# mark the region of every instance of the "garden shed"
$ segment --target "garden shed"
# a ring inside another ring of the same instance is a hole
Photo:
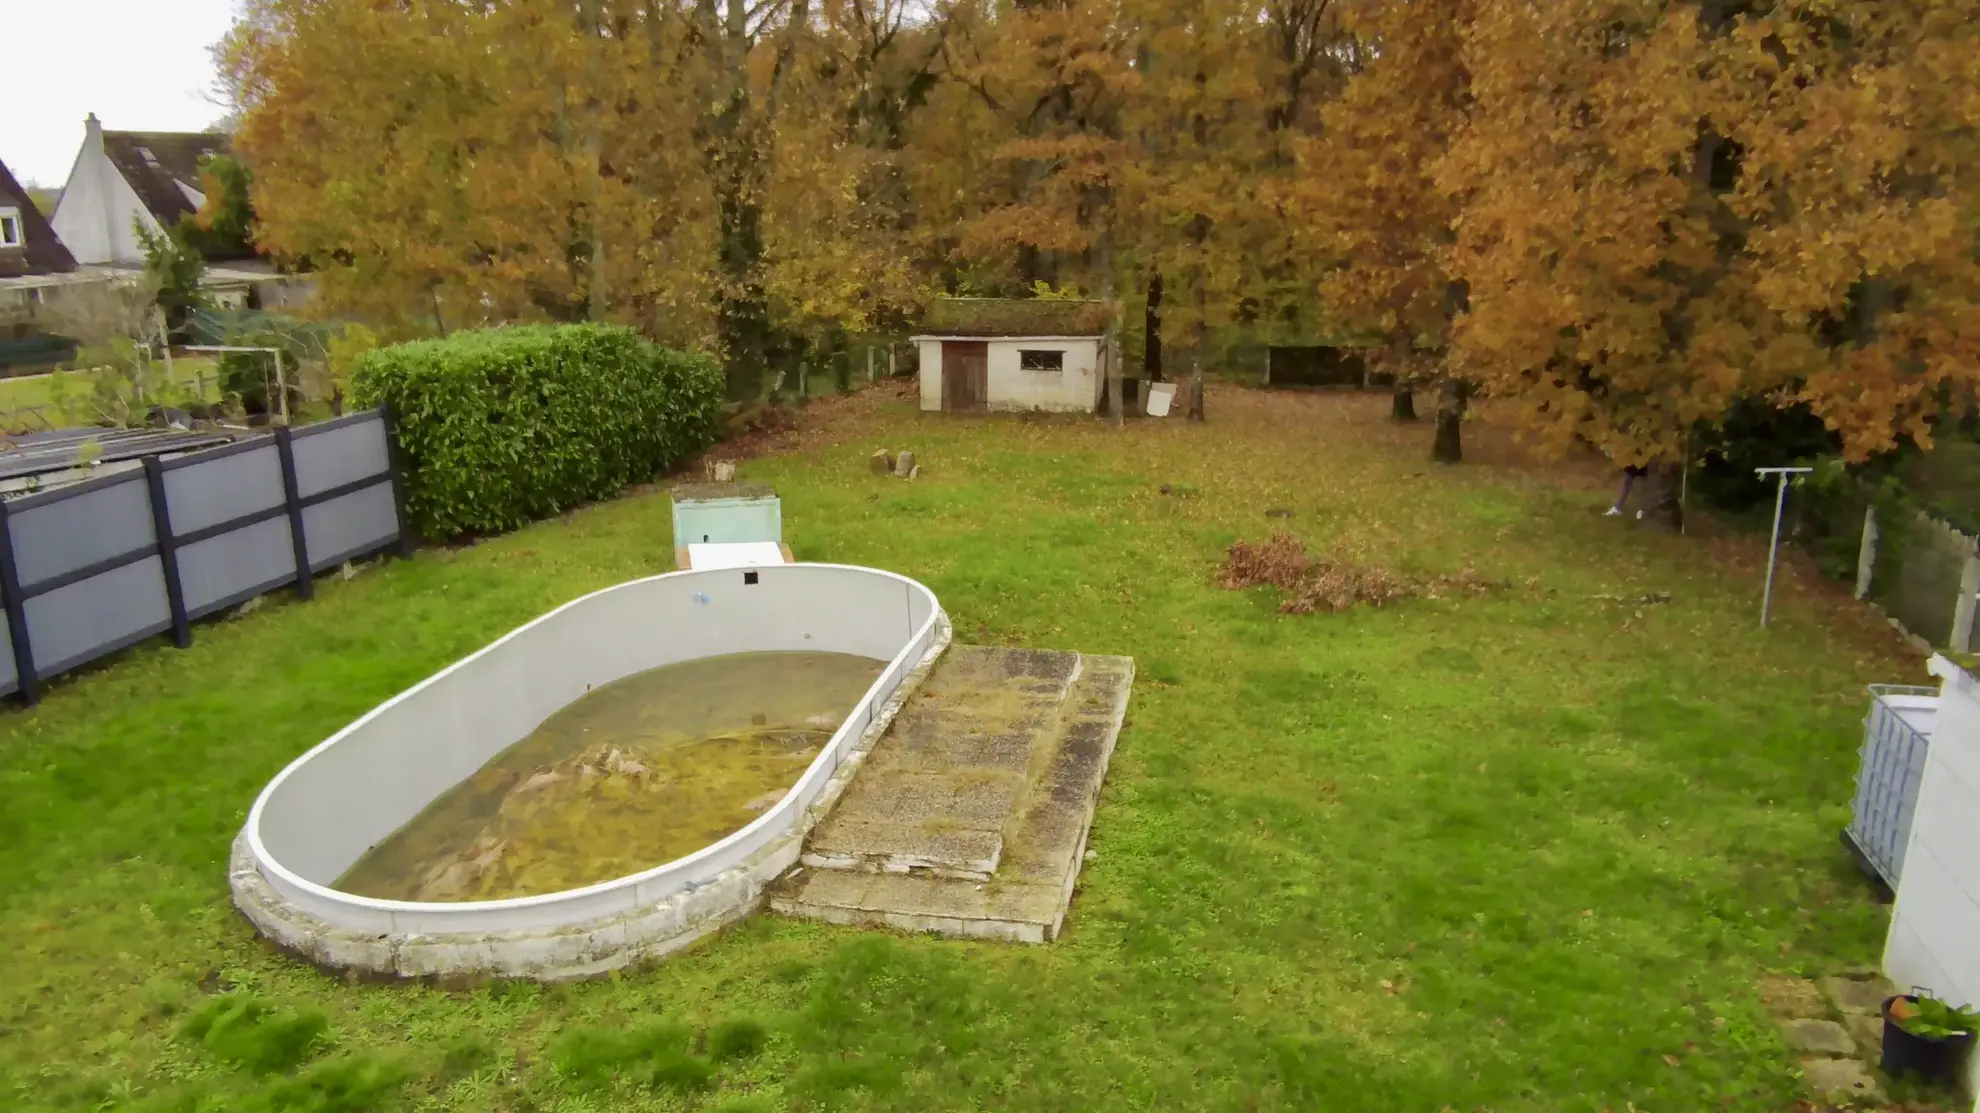
[[[1095,412],[1106,387],[1099,359],[1110,310],[1105,302],[1067,299],[939,298],[932,304],[923,319],[923,333],[911,338],[918,348],[921,410],[948,412],[1023,411]]]

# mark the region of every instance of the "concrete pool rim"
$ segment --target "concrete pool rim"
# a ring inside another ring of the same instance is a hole
[[[325,967],[357,973],[407,977],[474,975],[551,979],[595,974],[675,949],[752,911],[761,903],[763,886],[795,864],[804,837],[843,791],[859,763],[949,643],[951,628],[932,592],[914,580],[881,570],[834,564],[800,564],[760,570],[763,582],[805,597],[811,623],[832,627],[830,589],[898,585],[909,632],[879,677],[844,718],[823,750],[779,801],[746,825],[690,855],[632,874],[564,891],[502,900],[446,903],[382,900],[343,892],[287,866],[263,839],[271,802],[315,759],[427,691],[563,616],[588,609],[604,611],[613,595],[686,591],[702,607],[741,571],[675,572],[635,580],[594,591],[535,618],[386,700],[289,763],[260,791],[234,845],[229,872],[236,905],[272,943]],[[718,654],[689,653],[682,660]]]

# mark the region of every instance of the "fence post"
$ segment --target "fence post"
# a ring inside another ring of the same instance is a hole
[[[24,703],[31,706],[39,700],[39,688],[25,610],[25,600],[19,580],[11,532],[11,505],[0,500],[0,602],[4,607],[9,627],[9,638],[15,661],[19,693]]]
[[[381,405],[380,409],[387,449],[388,467],[394,500],[399,533],[397,552],[401,558],[410,558],[413,552],[414,538],[407,513],[403,463],[397,441],[395,427],[389,406]]]
[[[1976,593],[1980,593],[1980,558],[1970,555],[1966,558],[1962,571],[1959,590],[1960,594],[1955,607],[1952,630],[1949,639],[1951,649],[1958,653],[1970,653],[1972,645],[1972,629],[1975,611]]]
[[[1866,506],[1860,544],[1854,594],[1854,599],[1861,600],[1868,598],[1873,587],[1879,535],[1875,504]]]
[[[274,432],[281,467],[285,501],[292,538],[292,546],[296,568],[295,585],[300,597],[305,600],[313,598],[313,583],[304,529],[303,510],[299,494],[299,484],[293,450],[293,431],[287,426],[282,426]]]
[[[155,456],[145,456],[142,461],[153,514],[155,533],[165,586],[174,644],[179,648],[188,648],[191,642],[190,624],[184,601],[183,587],[176,558],[176,541],[170,518],[162,465]]]

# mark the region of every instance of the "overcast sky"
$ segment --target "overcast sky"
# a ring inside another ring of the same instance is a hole
[[[0,158],[19,179],[58,188],[66,179],[83,134],[85,116],[93,111],[108,130],[200,131],[224,114],[212,98],[214,71],[208,49],[230,29],[237,0],[0,0],[5,12],[0,82]]]

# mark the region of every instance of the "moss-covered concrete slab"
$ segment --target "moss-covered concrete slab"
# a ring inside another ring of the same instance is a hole
[[[1056,723],[1081,661],[1077,653],[956,645],[873,754],[838,809],[808,840],[804,861],[813,867],[899,873],[922,872],[985,881],[997,867],[1008,819]]]
[[[850,924],[874,924],[967,937],[1043,943],[1057,936],[1069,905],[1104,777],[1124,716],[1135,670],[1131,658],[956,645],[876,746],[837,809],[809,839],[799,868],[774,887],[770,905],[782,913]]]

